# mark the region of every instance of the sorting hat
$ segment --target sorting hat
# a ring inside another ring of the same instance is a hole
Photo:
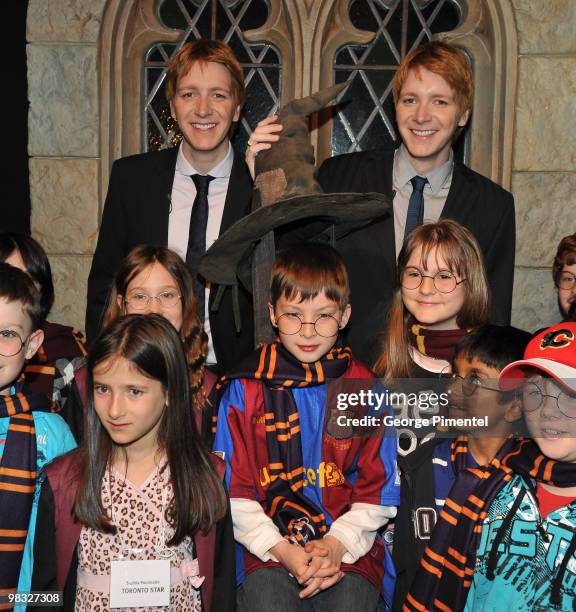
[[[339,84],[305,98],[292,101],[280,110],[278,121],[283,127],[279,140],[267,150],[259,153],[256,159],[256,174],[251,213],[238,221],[216,240],[200,260],[199,273],[208,280],[219,285],[220,295],[224,286],[237,287],[239,282],[254,294],[256,343],[270,340],[271,328],[268,318],[267,309],[269,276],[276,252],[302,242],[315,240],[334,241],[386,214],[391,210],[390,200],[386,195],[375,193],[324,193],[316,180],[314,152],[309,140],[308,116],[321,109],[341,91],[346,84]],[[217,295],[213,308],[217,308],[219,300]]]

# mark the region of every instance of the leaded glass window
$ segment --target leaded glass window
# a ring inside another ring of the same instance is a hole
[[[338,112],[334,118],[332,134],[332,154],[374,149],[386,142],[394,142],[397,138],[397,132],[392,94],[392,79],[401,61],[412,49],[429,40],[437,33],[453,30],[461,23],[462,15],[457,0],[350,0],[350,18],[353,25],[359,29],[376,32],[374,40],[369,45],[346,45],[336,52],[334,64],[334,83],[340,83],[348,80],[349,84],[339,96]],[[460,158],[464,156],[463,145],[460,141],[456,154]]]
[[[145,138],[144,147],[147,151],[161,149],[179,144],[181,137],[176,122],[172,119],[164,91],[166,68],[172,55],[188,42],[200,38],[210,38],[224,41],[231,47],[243,67],[246,87],[246,100],[241,121],[233,140],[240,150],[258,121],[277,111],[279,105],[281,77],[281,59],[277,49],[270,44],[247,44],[242,37],[242,32],[261,27],[268,17],[269,8],[267,0],[160,0],[158,7],[159,20],[167,27],[182,30],[182,38],[176,43],[158,43],[148,50],[145,58],[144,69],[143,133]]]

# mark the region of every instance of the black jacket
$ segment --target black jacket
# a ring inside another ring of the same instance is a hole
[[[491,181],[458,162],[455,162],[451,185],[441,217],[453,219],[469,229],[475,236],[483,252],[492,295],[492,322],[500,324],[509,324],[510,320],[514,271],[515,243],[515,215],[512,195]],[[355,355],[363,361],[372,364],[378,352],[377,335],[383,331],[396,280],[396,259],[393,215],[387,215],[339,240],[337,246],[345,261],[350,278],[352,313],[348,336]],[[377,192],[393,197],[392,177],[393,173],[394,147],[372,151],[347,154],[328,159],[320,167],[318,179],[325,192]]]
[[[89,344],[93,341],[100,329],[102,316],[113,279],[119,264],[132,248],[141,244],[167,246],[169,216],[178,149],[176,148],[126,157],[115,161],[112,168],[97,245],[88,281],[88,298],[86,320],[86,328]],[[254,349],[252,300],[250,295],[240,286],[240,308],[242,327],[240,334],[236,334],[232,306],[232,290],[225,291],[218,313],[210,312],[210,324],[215,353],[220,370],[227,370]],[[235,152],[220,230],[220,235],[235,222],[250,212],[252,183],[244,158]],[[216,287],[210,293],[210,306],[216,296]]]

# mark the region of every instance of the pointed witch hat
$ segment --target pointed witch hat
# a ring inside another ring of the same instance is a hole
[[[341,91],[346,84],[340,84],[301,99],[293,100],[281,109],[277,122],[284,126],[279,140],[270,149],[260,152],[256,159],[256,175],[251,213],[236,222],[212,244],[200,261],[199,272],[204,278],[220,286],[212,308],[217,310],[224,287],[232,285],[236,297],[239,283],[253,293],[255,316],[255,344],[273,339],[267,308],[270,272],[276,252],[302,242],[311,241],[332,242],[390,212],[392,204],[387,196],[377,193],[324,193],[316,180],[314,151],[309,139],[308,116],[321,109]],[[239,331],[239,309],[235,308],[236,327]]]

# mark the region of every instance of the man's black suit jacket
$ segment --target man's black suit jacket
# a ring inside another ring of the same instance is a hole
[[[451,185],[441,217],[453,219],[469,229],[476,237],[484,255],[487,274],[491,287],[492,317],[493,323],[506,324],[510,323],[514,270],[515,244],[515,222],[514,203],[512,195],[491,181],[458,162],[455,162]],[[385,328],[389,305],[396,282],[396,258],[393,214],[391,214],[339,240],[337,246],[346,263],[350,279],[352,312],[348,338],[355,355],[369,364],[377,357],[381,334]],[[378,192],[393,197],[392,173],[395,148],[341,155],[326,160],[319,170],[318,179],[325,192]]]
[[[120,262],[131,249],[140,244],[167,245],[169,216],[178,149],[174,148],[127,157],[115,161],[112,168],[97,245],[88,281],[88,299],[86,325],[88,340],[92,341],[100,330],[102,316],[113,279]],[[232,292],[227,288],[217,313],[210,312],[211,333],[219,369],[223,371],[234,365],[254,348],[253,339],[253,317],[251,296],[240,288],[240,310],[242,325],[241,334],[236,334],[232,308]],[[235,152],[220,230],[220,234],[238,220],[250,212],[252,182],[243,157]],[[213,287],[210,296],[211,304],[217,292]]]

